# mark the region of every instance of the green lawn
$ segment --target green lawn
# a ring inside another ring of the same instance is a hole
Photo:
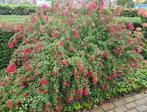
[[[0,15],[0,23],[4,23],[13,24],[24,23],[26,18],[30,17],[29,16],[25,16],[11,15]]]
[[[130,23],[128,22],[136,23],[141,23],[142,22],[140,17],[117,17],[117,20],[120,22]]]
[[[29,17],[30,16],[26,16],[12,15],[0,15],[0,23],[7,23],[11,24],[24,23],[25,19]],[[135,22],[140,23],[141,23],[141,18],[137,17],[117,17],[117,20],[120,22],[126,22],[124,23],[134,22],[137,23]]]

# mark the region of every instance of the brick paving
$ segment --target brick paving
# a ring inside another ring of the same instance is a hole
[[[115,99],[108,103],[104,103],[99,106],[98,106],[93,109],[89,111],[83,111],[86,112],[147,112],[147,91],[145,91],[141,93],[128,95],[122,98]]]

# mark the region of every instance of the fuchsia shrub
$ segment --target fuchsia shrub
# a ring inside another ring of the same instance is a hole
[[[143,59],[140,53],[143,49],[143,43],[137,32],[135,38],[132,34],[134,29],[131,23],[129,26],[131,31],[128,31],[125,25],[115,23],[109,18],[114,18],[103,13],[103,8],[100,8],[97,2],[91,2],[81,9],[77,9],[70,7],[64,7],[60,8],[57,3],[48,11],[46,15],[43,13],[39,13],[31,17],[31,21],[26,21],[25,26],[22,25],[17,29],[15,34],[8,44],[11,49],[14,49],[14,46],[18,46],[14,53],[10,62],[10,64],[3,73],[0,83],[0,89],[1,87],[0,96],[1,100],[0,103],[2,110],[7,111],[11,110],[11,111],[50,112],[56,112],[65,111],[65,108],[72,104],[87,100],[88,98],[92,98],[96,94],[101,96],[96,98],[100,100],[102,96],[102,94],[108,93],[116,86],[120,80],[125,82],[126,80],[125,75],[134,74],[141,67],[141,63]],[[20,46],[17,45],[20,41]]]

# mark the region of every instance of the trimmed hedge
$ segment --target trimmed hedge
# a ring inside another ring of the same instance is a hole
[[[0,52],[1,50],[0,55],[0,70],[6,67],[7,67],[8,63],[9,65],[10,58],[13,52],[12,53],[13,49],[12,51],[8,46],[8,42],[10,38],[11,37],[15,34],[12,32],[8,32],[0,31]]]
[[[138,15],[137,14],[137,10],[135,9],[124,9],[122,14],[121,15],[121,16],[128,17],[137,17]]]
[[[13,5],[14,6],[10,5],[0,5],[0,15],[29,15],[36,12],[38,9],[36,6],[28,5],[19,5],[21,6]]]

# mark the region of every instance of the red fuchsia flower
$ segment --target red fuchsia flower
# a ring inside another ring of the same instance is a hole
[[[11,111],[13,107],[13,101],[12,100],[8,100],[6,103],[6,105]]]
[[[83,95],[83,89],[78,89],[77,92],[77,93],[81,98]]]
[[[92,73],[88,70],[86,74],[86,76],[92,76]]]
[[[64,81],[63,84],[63,86],[68,87],[70,86],[70,83],[66,81]]]
[[[12,42],[10,42],[9,41],[8,46],[11,50],[12,48],[13,50],[14,46]]]
[[[98,84],[97,83],[96,77],[93,77],[92,79],[92,83],[94,84]]]
[[[69,51],[74,52],[76,49],[75,48],[71,46],[70,48],[69,46]]]
[[[75,39],[79,38],[79,34],[77,30],[75,28],[73,31],[73,36]]]
[[[67,9],[63,9],[62,12],[62,16],[68,16],[68,10]]]
[[[120,50],[120,48],[116,47],[114,50],[115,53],[118,54],[119,54]]]
[[[25,67],[27,72],[30,70],[31,66],[29,61],[27,61]]]
[[[109,52],[105,52],[102,57],[105,59],[108,59],[109,55]]]
[[[44,95],[48,94],[48,91],[44,91],[42,92]]]
[[[23,51],[25,55],[30,55],[31,54],[31,50],[32,49],[28,48]]]
[[[101,14],[104,14],[104,0],[101,0],[101,7],[100,5],[101,10]]]
[[[130,40],[129,38],[127,41],[127,45],[128,43],[130,45],[132,42],[131,38]]]
[[[48,22],[48,16],[44,15],[43,18],[45,21],[46,22]]]
[[[23,82],[19,85],[21,89],[23,89],[27,87],[29,85],[25,82]]]
[[[67,101],[68,103],[72,103],[73,99],[74,101],[74,96],[70,96]]]
[[[61,63],[67,67],[69,66],[69,61],[65,59],[62,61],[63,62]]]
[[[84,91],[83,95],[86,96],[90,95],[89,94],[89,88],[87,86],[84,90]]]
[[[109,76],[108,78],[107,76],[107,80],[112,81],[113,80],[113,76]]]
[[[84,71],[84,65],[82,65],[79,61],[78,63],[78,68],[80,73],[83,73]]]
[[[61,40],[58,45],[61,47],[65,46],[64,45],[64,42],[65,41]]]
[[[14,64],[9,65],[6,69],[7,73],[10,75],[15,73],[16,69],[16,65]]]
[[[29,44],[29,40],[27,39],[25,39],[25,44],[28,45]]]
[[[134,27],[132,23],[130,23],[129,22],[128,27],[130,31],[134,31],[135,28]]]
[[[49,83],[48,80],[42,79],[41,82],[42,85],[47,85]]]
[[[58,105],[57,107],[56,105],[55,111],[57,112],[61,112],[63,110],[63,106],[62,105]]]
[[[53,10],[55,13],[58,11],[59,7],[57,3],[55,5],[54,3]]]
[[[92,11],[96,11],[98,7],[97,3],[95,2],[90,2],[88,5],[88,10]]]
[[[52,30],[51,32],[51,36],[54,38],[60,37],[59,36],[59,35],[56,30]]]
[[[67,21],[68,24],[71,25],[73,24],[74,20],[74,18],[73,17],[69,17]]]
[[[40,43],[38,43],[35,49],[36,51],[37,52],[42,50],[42,44]]]

